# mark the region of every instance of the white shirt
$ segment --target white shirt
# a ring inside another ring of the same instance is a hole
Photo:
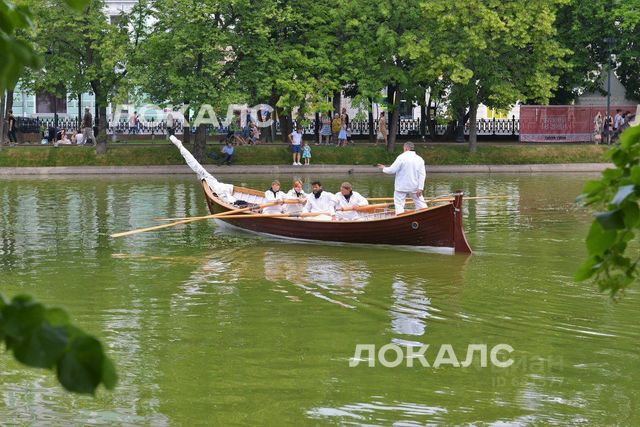
[[[285,213],[294,214],[298,214],[303,211],[304,203],[298,203],[296,204],[285,204],[284,207]],[[309,196],[301,190],[300,192],[300,196],[297,195],[295,189],[291,189],[285,196],[285,200],[305,199]]]
[[[171,128],[174,127],[174,120],[173,116],[171,112],[169,112],[166,117],[166,126]]]
[[[323,191],[318,199],[314,193],[310,194],[307,198],[307,202],[304,207],[303,212],[309,212],[324,213],[333,216],[335,213],[335,207],[336,201],[334,195],[328,192]]]
[[[621,114],[616,114],[614,118],[614,129],[618,129],[623,123],[624,120],[623,119]]]
[[[424,184],[426,177],[426,172],[424,160],[413,151],[406,151],[398,156],[392,165],[383,169],[383,172],[387,174],[395,174],[395,191],[400,192],[414,192],[424,189]]]
[[[84,135],[82,133],[78,133],[77,135],[76,133],[76,144],[78,145],[82,145],[84,142]]]
[[[365,198],[360,194],[358,192],[352,191],[352,194],[348,201],[342,193],[343,192],[339,192],[335,194],[337,208],[349,208],[357,206],[366,206],[369,204],[366,198]],[[356,211],[350,210],[352,211],[336,211],[336,215],[338,219],[343,220],[358,220],[360,217],[360,213]]]
[[[299,145],[301,144],[302,136],[303,134],[300,132],[295,131],[291,133],[292,139],[292,145]]]
[[[265,192],[265,199],[266,203],[279,200],[284,200],[286,196],[284,192],[280,191],[280,190],[275,193],[270,189]],[[278,204],[270,206],[263,208],[262,213],[265,214],[275,214],[282,213],[283,205]]]

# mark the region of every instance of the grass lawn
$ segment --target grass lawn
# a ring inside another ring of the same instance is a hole
[[[494,145],[479,145],[477,153],[469,154],[466,144],[456,145],[440,145],[419,146],[416,151],[424,158],[427,165],[519,164],[570,163],[594,163],[606,161],[604,155],[608,147],[592,145],[535,145],[531,144],[498,146]],[[106,155],[98,157],[93,147],[21,147],[1,148],[0,153],[0,167],[51,166],[108,166],[185,164],[177,149],[168,144],[153,146],[118,145],[110,147]],[[370,146],[328,147],[312,145],[312,164],[373,165],[379,163],[390,164],[401,151],[401,143],[395,153],[388,153],[383,147]],[[292,161],[289,147],[282,145],[274,146],[260,145],[236,147],[234,163],[238,165],[261,165],[288,164]],[[220,145],[209,145],[209,151],[219,151]],[[213,163],[212,159],[206,159],[204,163]]]

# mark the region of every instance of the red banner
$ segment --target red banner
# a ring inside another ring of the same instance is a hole
[[[540,106],[520,105],[520,142],[591,142],[595,140],[595,136],[602,133],[604,118],[606,114],[606,106]],[[610,106],[611,115],[614,116],[619,108],[623,113],[629,111],[634,115],[636,111],[636,105],[616,106]]]

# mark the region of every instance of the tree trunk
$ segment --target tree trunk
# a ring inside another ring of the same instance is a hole
[[[82,94],[80,93],[78,93],[78,111],[77,128],[80,132],[82,129]]]
[[[464,141],[464,127],[466,122],[465,113],[465,108],[466,107],[462,106],[458,109],[458,117],[456,137],[456,142],[463,143]]]
[[[469,135],[469,151],[474,154],[477,150],[477,125],[476,121],[478,105],[478,100],[474,99],[470,101],[469,120],[470,124]]]
[[[107,128],[107,118],[106,114],[107,102],[107,98],[106,93],[103,93],[100,81],[95,80],[90,83],[95,97],[95,104],[94,125],[93,130],[96,141],[96,155],[100,156],[106,154],[107,150],[107,136],[106,132]]]
[[[106,101],[96,109],[98,110],[98,115],[95,120],[96,120],[97,133],[96,138],[96,155],[102,155],[106,154],[107,150],[107,126],[108,124],[106,110],[107,110]]]
[[[396,137],[398,132],[400,97],[400,90],[399,85],[388,85],[388,97],[392,108],[389,115],[387,126],[389,132],[387,144],[387,151],[394,152],[395,148]]]
[[[420,103],[420,135],[424,141],[426,137],[427,123],[427,108],[428,102],[431,102],[427,98],[426,88],[425,90],[424,96]]]
[[[321,143],[320,136],[320,113],[316,111],[315,116],[314,136],[314,140],[319,143]]]
[[[193,155],[198,161],[202,163],[205,157],[206,151],[206,124],[200,124],[196,130],[194,146]]]
[[[373,98],[369,98],[369,115],[368,113],[369,141],[370,143],[374,143],[376,142],[376,138],[377,136],[375,130],[375,120],[373,110]]]
[[[269,142],[275,142],[276,138],[276,111],[277,107],[276,106],[280,96],[276,93],[275,88],[272,87],[271,94],[269,100],[269,104],[272,108],[268,115],[268,120],[272,121],[271,125],[269,128],[269,134],[268,132]]]
[[[341,113],[341,91],[335,91],[333,95],[333,102],[334,116],[336,113],[339,114]]]
[[[281,137],[283,142],[286,143],[288,142],[288,136],[292,131],[292,122],[291,113],[280,108],[278,108],[278,114],[280,125]]]
[[[1,115],[0,120],[0,150],[1,150],[5,140],[5,126],[6,120],[8,117],[8,115],[5,115],[5,97],[4,93],[0,93],[0,111]]]
[[[190,116],[189,109],[186,109],[185,114],[184,112],[185,121],[183,124],[183,141],[185,144],[189,144],[191,139],[191,134],[190,127],[191,126],[186,123],[190,123]],[[190,103],[186,99],[184,102],[186,106]]]
[[[11,90],[7,90],[6,101],[6,105],[4,110],[1,111],[6,111],[5,116],[8,116],[8,112],[13,109],[14,99],[14,91],[12,88]]]
[[[14,96],[14,92],[13,87],[11,90],[7,90],[6,95],[6,100],[3,93],[1,97],[0,116],[1,125],[0,123],[0,144],[4,143],[4,142],[8,137],[8,120],[9,113],[13,108]]]

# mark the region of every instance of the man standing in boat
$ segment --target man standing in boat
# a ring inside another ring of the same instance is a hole
[[[426,203],[423,197],[424,184],[426,177],[426,172],[424,160],[415,152],[415,147],[413,143],[408,142],[403,145],[403,153],[399,155],[391,166],[387,167],[381,163],[376,166],[387,174],[395,174],[394,202],[396,215],[400,215],[404,212],[405,200],[409,196],[413,199],[416,211],[427,207]]]

